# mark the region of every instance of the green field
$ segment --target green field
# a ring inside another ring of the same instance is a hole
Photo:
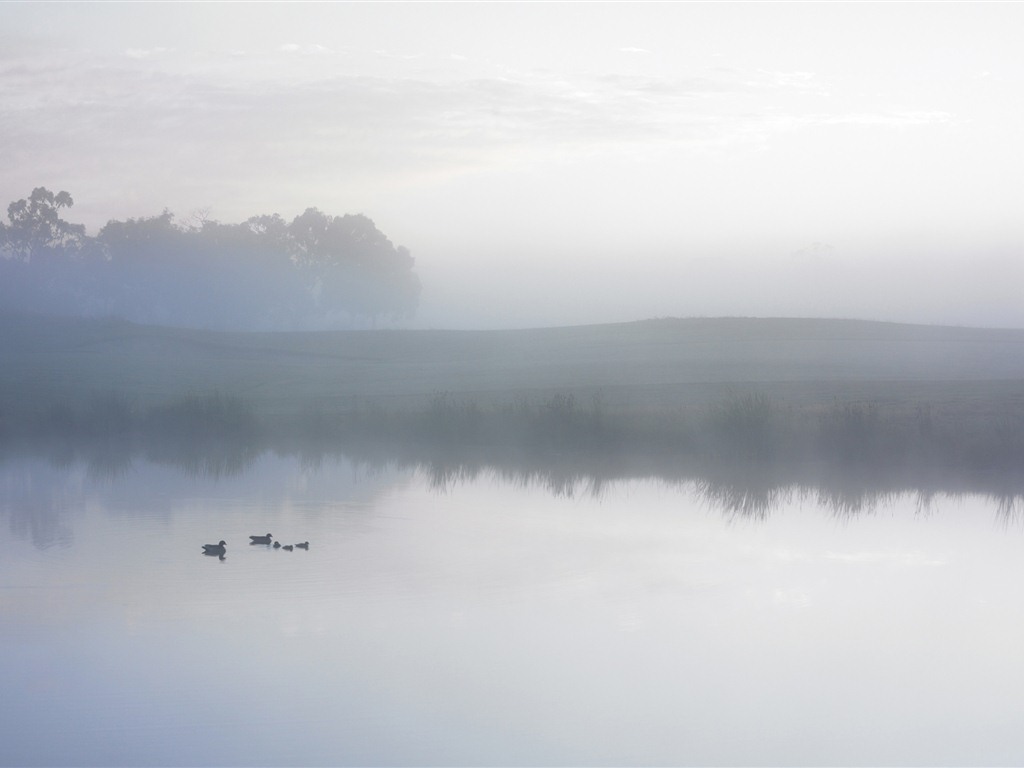
[[[7,408],[49,401],[76,403],[115,392],[147,407],[191,393],[218,392],[242,396],[263,414],[295,414],[311,407],[336,412],[371,405],[392,409],[418,408],[442,392],[468,398],[485,407],[572,393],[583,403],[597,396],[605,408],[615,411],[660,411],[704,407],[728,394],[762,393],[781,405],[809,409],[842,402],[873,402],[900,410],[926,403],[976,418],[1024,405],[1024,331],[922,326],[837,320],[765,319],[662,319],[620,324],[510,331],[366,331],[306,333],[227,333],[140,326],[120,321],[9,317],[0,320],[0,389]]]
[[[885,487],[940,481],[948,486],[977,487],[977,477],[1016,490],[1024,476],[1024,331],[922,326],[838,320],[768,319],[663,319],[621,324],[506,331],[365,331],[309,333],[227,333],[139,326],[116,320],[77,320],[18,316],[0,321],[0,443],[100,447],[103,462],[134,451],[168,461],[229,466],[263,450],[340,451],[377,460],[433,463],[444,471],[491,466],[518,472],[604,475],[705,476],[735,461],[774,467],[770,487],[865,467]]]

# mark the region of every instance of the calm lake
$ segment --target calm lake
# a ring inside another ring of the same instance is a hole
[[[865,509],[843,512],[796,488],[777,494],[756,515],[722,507],[696,484],[640,480],[548,486],[488,472],[441,478],[424,469],[368,469],[337,458],[313,463],[267,453],[240,474],[210,478],[138,460],[116,472],[95,472],[83,464],[8,457],[0,465],[0,757],[2,765],[793,765],[1024,764],[1024,522],[1010,506],[979,496],[892,495]],[[248,535],[270,533],[284,544],[309,541],[309,550],[285,551],[248,543]],[[224,560],[202,555],[201,544],[227,541]]]

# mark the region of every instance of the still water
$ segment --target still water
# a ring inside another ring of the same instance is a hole
[[[266,455],[237,477],[206,478],[139,462],[113,477],[34,459],[7,459],[0,466],[0,759],[3,765],[586,765],[1023,764],[1024,753],[1024,524],[986,498],[898,495],[857,514],[838,514],[797,489],[778,496],[768,514],[748,516],[716,507],[694,485],[645,480],[551,488],[487,473],[441,482],[423,469],[372,471],[338,459],[310,466],[294,458]],[[309,540],[309,551],[248,545],[248,535],[270,533],[284,544]],[[201,544],[227,540],[225,559],[201,555]]]

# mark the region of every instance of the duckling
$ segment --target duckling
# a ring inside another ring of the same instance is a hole
[[[250,535],[251,544],[265,544],[269,545],[271,543],[272,535],[269,533],[264,536],[256,536]]]
[[[226,542],[222,540],[217,544],[208,544],[202,545],[203,550],[203,554],[223,557],[226,553]]]
[[[275,549],[279,549],[282,546],[280,542],[276,541],[275,541],[273,545],[274,550]]]
[[[307,541],[302,543],[298,543],[294,545],[295,547],[307,550],[309,549],[309,542]]]
[[[282,549],[288,551],[292,551],[293,549],[293,545],[284,545],[283,544]]]

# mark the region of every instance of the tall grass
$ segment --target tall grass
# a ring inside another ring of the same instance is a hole
[[[711,409],[708,419],[705,441],[710,452],[719,455],[767,460],[775,455],[780,449],[781,428],[777,421],[775,410],[770,400],[763,394],[757,393],[745,396],[730,396]]]
[[[141,420],[140,425],[147,435],[159,435],[163,440],[190,442],[226,441],[253,442],[259,435],[258,419],[254,410],[242,398],[214,392],[210,394],[190,393],[183,398],[149,409]]]
[[[289,418],[261,413],[241,397],[216,392],[195,393],[146,407],[115,392],[80,402],[27,403],[8,399],[0,400],[0,451],[43,446],[55,460],[66,461],[77,454],[87,455],[100,472],[116,473],[136,454],[212,475],[240,471],[265,449],[315,456],[338,451],[373,462],[421,463],[434,467],[438,477],[490,467],[551,479],[562,486],[581,478],[652,475],[669,479],[704,477],[708,494],[752,509],[768,489],[788,483],[825,483],[839,499],[846,496],[843,484],[894,489],[911,482],[918,487],[974,487],[980,483],[1007,493],[1024,483],[1024,418],[1012,408],[984,420],[969,412],[920,403],[913,411],[896,409],[877,402],[837,402],[822,410],[783,407],[764,394],[727,395],[710,409],[640,411],[606,408],[599,396],[583,401],[571,392],[533,398],[522,396],[510,403],[484,406],[469,397],[439,391],[421,408],[387,410],[377,405],[348,404],[343,408],[312,407]],[[738,474],[747,478],[734,490],[730,484]],[[757,477],[760,490],[750,488],[750,479]]]

